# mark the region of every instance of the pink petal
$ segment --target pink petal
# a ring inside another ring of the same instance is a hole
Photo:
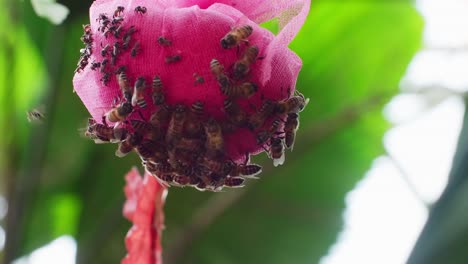
[[[293,52],[288,49],[287,45],[305,18],[310,3],[306,1],[298,16],[293,18],[294,24],[287,24],[276,38],[270,31],[260,27],[239,10],[227,5],[216,3],[205,9],[194,6],[183,8],[166,7],[158,1],[133,0],[135,1],[101,0],[94,3],[91,9],[91,27],[94,34],[93,52],[89,61],[102,61],[101,45],[112,45],[116,40],[112,35],[106,39],[98,30],[99,24],[96,20],[100,13],[106,13],[111,16],[118,5],[125,6],[123,26],[127,28],[133,25],[137,28],[138,32],[134,34],[140,43],[141,51],[135,58],[130,57],[128,50],[120,56],[114,69],[121,65],[127,66],[127,73],[132,84],[138,76],[144,76],[149,83],[155,74],[160,76],[164,85],[168,103],[172,104],[179,103],[190,105],[198,100],[204,102],[207,113],[219,120],[224,120],[223,103],[225,98],[222,94],[216,81],[210,71],[209,64],[214,57],[228,68],[238,59],[239,55],[236,48],[225,50],[220,45],[220,40],[233,26],[249,24],[254,28],[253,34],[249,38],[249,42],[258,46],[264,59],[256,61],[252,67],[250,79],[259,85],[259,91],[248,100],[239,100],[239,104],[247,111],[251,113],[262,104],[262,97],[275,100],[286,99],[288,87],[293,93],[298,73],[301,67],[301,61]],[[99,120],[111,107],[113,100],[121,94],[113,73],[107,86],[103,85],[100,80],[102,76],[99,70],[93,71],[89,66],[75,75],[73,81],[76,91],[94,119]],[[246,153],[257,153],[263,150],[256,142],[254,134],[246,129],[239,129],[239,131],[226,136],[226,151],[232,160],[241,160]],[[172,40],[173,45],[169,47],[162,47],[155,41],[160,35]],[[165,64],[165,58],[179,53],[183,60],[172,64]],[[156,108],[150,103],[149,107],[141,111],[146,120]],[[143,15],[132,12],[137,5],[147,6],[147,13]],[[194,86],[194,72],[206,79],[204,84]],[[129,117],[140,119],[136,112]],[[149,88],[146,101],[151,102]]]
[[[143,180],[140,176],[137,169],[133,168],[126,176],[127,185],[124,188],[127,200],[124,206],[124,215],[134,224],[127,234],[125,242],[128,253],[122,261],[121,264],[158,264],[162,263],[161,235],[163,227],[163,206],[166,193],[164,187],[158,183],[154,177],[146,172]]]

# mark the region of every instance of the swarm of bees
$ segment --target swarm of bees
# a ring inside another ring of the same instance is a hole
[[[88,120],[85,136],[99,143],[117,143],[116,156],[123,157],[134,151],[141,158],[143,166],[163,184],[167,186],[192,186],[199,190],[219,191],[226,187],[234,188],[243,186],[247,178],[255,178],[263,171],[260,165],[250,163],[250,153],[245,153],[244,161],[236,162],[227,154],[225,146],[225,134],[234,133],[240,128],[248,129],[255,135],[256,143],[265,150],[273,161],[274,166],[283,165],[285,158],[285,150],[293,148],[296,132],[299,126],[299,114],[309,102],[299,91],[291,95],[288,88],[288,98],[278,101],[262,98],[262,104],[255,110],[242,108],[237,100],[248,100],[263,88],[249,79],[249,75],[259,56],[260,51],[258,46],[249,44],[248,38],[253,32],[253,28],[248,25],[232,28],[220,41],[221,48],[226,49],[245,47],[232,66],[227,68],[214,57],[207,66],[225,98],[223,111],[226,117],[221,120],[215,119],[205,111],[205,101],[196,101],[189,105],[180,103],[170,104],[166,97],[167,89],[160,76],[155,74],[151,79],[143,76],[127,76],[126,66],[115,67],[119,57],[131,47],[129,53],[131,57],[137,56],[141,49],[140,43],[131,36],[138,30],[133,26],[126,28],[122,25],[124,7],[117,7],[112,17],[101,13],[97,19],[99,26],[98,31],[106,37],[116,37],[114,44],[101,44],[100,54],[104,59],[91,62],[91,70],[100,71],[102,85],[106,86],[114,75],[122,94],[115,100],[111,109],[102,116],[102,124],[93,119]],[[86,25],[82,39],[87,47],[93,42],[90,26]],[[79,63],[79,72],[85,68],[91,52],[84,50]],[[176,63],[183,59],[179,54],[165,57],[165,64]],[[193,73],[194,86],[205,84],[205,78],[197,73]],[[157,40],[160,46],[171,46],[173,41],[161,35]],[[141,109],[155,109],[148,120],[141,113]],[[139,6],[133,12],[143,16],[147,11],[146,7]]]

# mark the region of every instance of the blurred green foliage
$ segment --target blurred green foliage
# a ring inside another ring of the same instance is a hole
[[[398,89],[398,84],[410,60],[421,44],[423,22],[410,1],[313,1],[309,18],[291,47],[303,59],[304,65],[296,87],[312,100],[301,116],[301,127],[294,152],[288,153],[285,166],[266,171],[256,183],[252,182],[240,198],[178,254],[181,263],[316,263],[327,251],[341,229],[345,195],[365,173],[374,158],[383,152],[381,142],[383,134],[388,127],[381,114],[381,107]],[[123,239],[130,225],[122,216],[124,174],[139,161],[135,156],[121,159],[114,156],[115,145],[98,145],[79,136],[78,128],[83,127],[88,114],[72,89],[71,79],[79,54],[82,25],[88,23],[87,8],[91,1],[60,1],[71,9],[71,15],[62,26],[53,26],[45,20],[34,15],[29,1],[8,1],[0,19],[0,59],[0,129],[3,139],[0,143],[1,187],[0,192],[10,198],[9,226],[2,222],[15,240],[8,250],[9,258],[23,255],[63,234],[73,235],[78,241],[78,263],[118,263],[125,253]],[[180,238],[180,230],[192,221],[192,217],[209,199],[239,191],[217,194],[203,193],[190,189],[171,188],[166,207],[166,227],[163,244],[167,251],[173,250],[172,244]],[[27,122],[25,112],[43,103],[47,110],[47,121],[38,127]],[[273,20],[267,27],[275,27]],[[271,162],[258,157],[260,162]]]

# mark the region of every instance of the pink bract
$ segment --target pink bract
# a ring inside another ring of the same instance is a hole
[[[287,47],[302,25],[309,11],[310,1],[306,0],[286,1],[208,1],[182,0],[162,1],[136,0],[125,1],[121,0],[96,0],[90,8],[91,30],[93,34],[92,53],[89,58],[89,63],[103,61],[100,50],[109,43],[111,48],[118,39],[111,35],[106,38],[99,30],[99,14],[106,14],[111,17],[118,6],[124,6],[122,25],[127,29],[133,25],[137,30],[134,36],[140,43],[140,50],[134,58],[130,54],[130,49],[121,54],[112,69],[114,72],[120,66],[126,66],[126,72],[132,83],[142,75],[149,83],[155,75],[160,75],[169,104],[183,103],[189,106],[197,100],[204,102],[207,113],[217,119],[224,120],[223,103],[225,96],[221,93],[218,83],[210,72],[209,63],[214,57],[228,69],[240,56],[237,48],[223,49],[220,44],[220,39],[235,26],[249,25],[253,27],[253,32],[249,39],[250,44],[259,46],[261,59],[253,64],[249,79],[260,86],[258,92],[249,99],[239,100],[239,104],[247,111],[253,112],[261,105],[263,98],[278,100],[288,97],[287,90],[294,91],[296,80],[302,64],[300,58]],[[122,95],[113,73],[107,85],[103,85],[99,69],[93,71],[89,65],[74,75],[73,84],[75,90],[94,119],[99,121],[112,106],[114,99]],[[246,153],[254,154],[263,150],[257,143],[254,134],[246,129],[239,129],[234,133],[225,135],[226,151],[229,157],[234,160],[241,160]],[[279,20],[280,31],[276,36],[258,24],[275,18]],[[155,107],[151,104],[140,112],[147,121]],[[182,57],[179,62],[167,64],[164,58],[178,54]],[[161,36],[171,40],[172,46],[158,45],[157,39]],[[194,84],[194,73],[204,77],[204,84]],[[133,12],[137,6],[144,6],[148,10],[144,14]],[[145,97],[151,103],[150,90]],[[139,118],[140,114],[134,113],[130,117]],[[243,44],[241,51],[245,48]]]
[[[124,205],[123,215],[133,223],[132,228],[128,231],[125,242],[128,253],[122,261],[121,264],[161,264],[162,260],[161,235],[164,221],[163,208],[166,193],[166,189],[158,183],[156,179],[146,172],[143,179],[135,167],[125,177],[127,183],[124,189],[127,200]]]

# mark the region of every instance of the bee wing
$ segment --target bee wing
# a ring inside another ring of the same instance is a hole
[[[275,159],[273,160],[273,164],[276,168],[279,165],[283,165],[285,160],[285,153],[283,152],[281,157],[277,159]]]

